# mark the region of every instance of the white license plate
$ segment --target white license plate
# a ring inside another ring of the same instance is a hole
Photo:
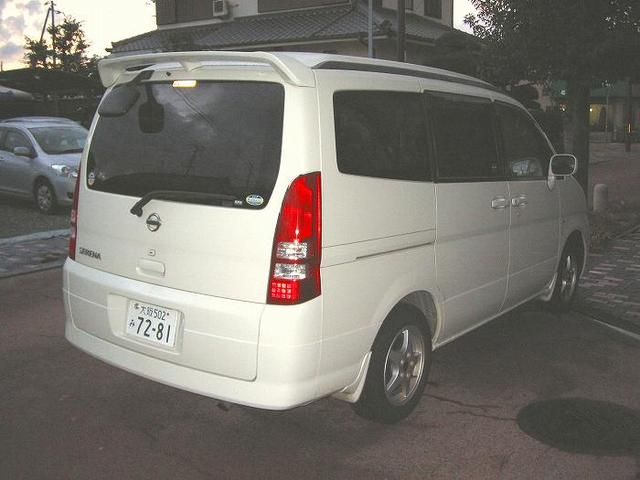
[[[154,305],[132,300],[129,304],[127,319],[126,333],[130,335],[161,346],[168,347],[174,347],[177,335],[179,315],[178,311]]]

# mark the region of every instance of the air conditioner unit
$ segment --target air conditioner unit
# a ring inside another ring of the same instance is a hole
[[[226,0],[213,0],[213,17],[227,17],[229,13],[228,5]]]

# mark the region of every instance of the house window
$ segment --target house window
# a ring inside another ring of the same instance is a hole
[[[428,16],[433,18],[442,19],[442,0],[425,0],[424,7],[425,13],[424,11],[425,16]]]

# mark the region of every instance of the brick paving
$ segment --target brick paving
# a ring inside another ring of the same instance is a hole
[[[576,310],[621,328],[640,334],[640,226],[633,231],[621,236],[610,243],[605,253],[601,254],[591,254],[580,284],[576,306]]]

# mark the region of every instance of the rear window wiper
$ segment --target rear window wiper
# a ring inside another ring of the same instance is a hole
[[[143,207],[153,199],[175,200],[194,201],[202,200],[203,201],[211,200],[222,201],[234,201],[238,199],[235,196],[224,194],[182,191],[166,190],[156,190],[146,194],[130,209],[130,213],[139,217],[141,217],[143,213]]]

